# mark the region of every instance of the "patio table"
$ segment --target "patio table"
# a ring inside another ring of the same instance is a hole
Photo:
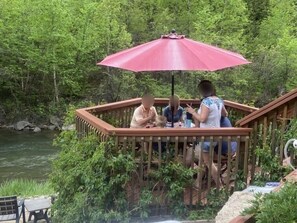
[[[50,198],[37,198],[39,199],[34,199],[26,200],[25,202],[25,206],[29,213],[29,219],[27,220],[31,221],[32,216],[34,216],[34,223],[37,223],[38,219],[39,220],[45,219],[47,223],[50,223],[48,216],[48,210],[49,210],[51,206],[51,202]]]

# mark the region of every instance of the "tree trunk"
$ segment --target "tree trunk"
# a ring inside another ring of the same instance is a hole
[[[59,103],[59,94],[57,82],[57,80],[56,67],[57,66],[53,65],[53,73],[54,87],[55,99],[56,103]]]

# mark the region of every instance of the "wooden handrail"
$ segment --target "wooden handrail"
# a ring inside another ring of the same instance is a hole
[[[91,107],[83,108],[83,109],[87,111],[92,112],[92,110],[106,111],[114,109],[116,109],[124,107],[133,106],[141,103],[141,98],[136,98],[134,99],[130,99],[122,101],[115,102],[106,104],[99,105]]]
[[[246,116],[237,122],[236,123],[237,126],[244,126],[248,124],[250,122],[262,116],[279,107],[287,103],[292,100],[297,98],[297,89],[296,89],[284,95],[269,103],[263,107],[253,113]]]
[[[258,108],[242,104],[235,102],[230,101],[228,100],[224,100],[225,105],[230,107],[235,108],[239,110],[245,111],[249,113],[251,113],[258,110]]]
[[[80,109],[76,111],[76,115],[90,124],[95,128],[100,131],[107,135],[130,136],[237,136],[239,135],[244,136],[248,136],[251,131],[251,128],[221,128],[217,129],[211,128],[207,129],[191,128],[159,128],[144,129],[122,128],[117,128],[91,114],[84,109]]]
[[[110,131],[110,134],[118,136],[133,136],[137,137],[146,136],[171,137],[178,136],[183,136],[194,137],[203,136],[207,137],[214,136],[249,136],[249,135],[252,130],[251,128],[209,128],[205,129],[195,128],[159,128],[143,129],[121,128],[114,128],[114,129]]]
[[[96,111],[107,111],[120,108],[134,106],[139,105],[141,102],[141,98],[136,98],[134,99],[130,99],[122,101],[105,104],[95,106],[86,108],[83,108],[83,110],[90,111],[88,112],[92,113]],[[253,107],[230,101],[226,100],[224,100],[225,105],[229,107],[244,111],[244,112],[251,113],[258,110],[258,108]],[[188,104],[199,105],[201,100],[197,99],[181,99],[180,101],[182,105]],[[166,105],[170,99],[166,98],[155,98],[155,105]]]
[[[102,120],[93,115],[84,109],[80,109],[76,110],[76,116],[79,117],[90,124],[95,128],[100,131],[101,131],[105,134],[109,134],[113,129],[116,129],[113,126]]]

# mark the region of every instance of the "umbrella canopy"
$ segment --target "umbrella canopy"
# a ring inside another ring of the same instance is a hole
[[[159,39],[125,50],[109,56],[97,64],[107,66],[119,68],[136,72],[147,71],[214,71],[226,68],[251,63],[239,54],[216,47],[189,39],[181,35],[177,35],[173,33],[173,34],[163,36]]]

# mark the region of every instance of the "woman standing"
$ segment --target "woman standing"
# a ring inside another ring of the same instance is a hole
[[[225,108],[223,100],[219,98],[215,95],[215,89],[212,83],[208,80],[204,80],[199,83],[198,88],[199,88],[199,92],[203,97],[200,107],[197,114],[192,107],[188,105],[187,111],[192,114],[195,121],[199,123],[197,127],[204,128],[220,128],[220,121],[222,116],[227,116],[227,112]],[[202,157],[205,164],[210,169],[211,164],[211,174],[217,185],[221,186],[221,181],[218,182],[217,179],[218,172],[217,168],[214,164],[213,161],[209,162],[210,160],[209,154],[210,146],[210,142],[204,142],[202,150],[203,150]],[[215,147],[216,145],[215,141],[213,147]]]

